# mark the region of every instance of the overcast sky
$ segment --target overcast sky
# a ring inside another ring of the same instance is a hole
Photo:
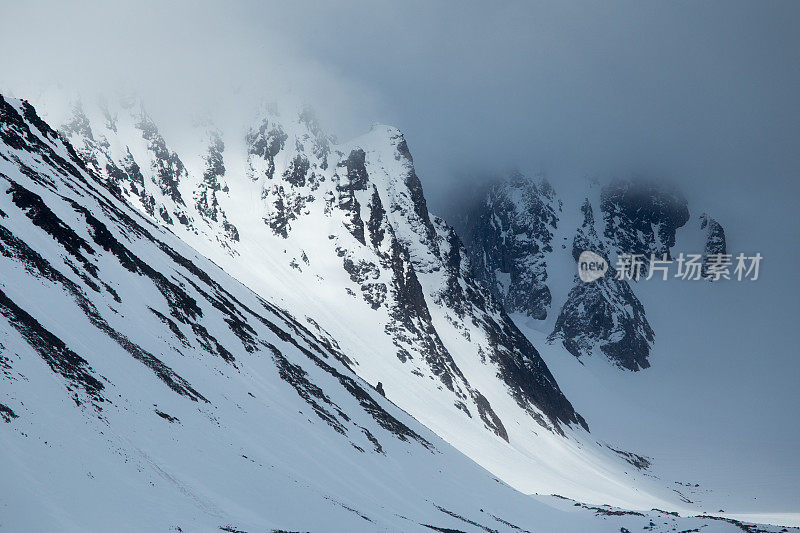
[[[767,182],[779,200],[796,191],[800,156],[800,2],[634,2],[301,2],[180,3],[134,2],[110,8],[102,3],[27,2],[4,7],[0,25],[0,88],[23,97],[47,80],[72,85],[99,85],[123,78],[152,90],[161,102],[185,102],[189,93],[203,99],[259,96],[303,99],[319,108],[330,129],[347,138],[365,130],[371,122],[391,123],[404,130],[434,210],[467,181],[517,168],[527,172],[544,171],[555,183],[574,176],[645,174],[731,188],[734,196],[746,197]]]

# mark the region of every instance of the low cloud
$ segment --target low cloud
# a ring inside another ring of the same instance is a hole
[[[21,2],[4,7],[0,24],[0,90],[34,99],[42,87],[56,82],[69,89],[101,91],[124,85],[144,94],[150,107],[237,106],[261,99],[308,103],[316,107],[325,126],[344,138],[362,133],[371,122],[393,123],[405,132],[433,209],[445,205],[453,193],[514,168],[530,173],[544,171],[556,185],[585,177],[640,174],[678,179],[711,197],[716,190],[731,202],[753,195],[768,184],[778,203],[798,193],[800,160],[800,34],[796,30],[800,7],[796,2],[587,2],[583,3],[479,2],[328,3],[310,2],[138,2],[121,5],[98,2]]]

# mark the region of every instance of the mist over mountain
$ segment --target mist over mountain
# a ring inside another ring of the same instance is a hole
[[[0,443],[0,530],[313,531],[785,531],[800,524],[800,448],[795,323],[800,313],[800,233],[795,212],[800,164],[800,8],[789,2],[486,4],[267,3],[240,1],[118,4],[37,2],[0,7]],[[715,257],[740,254],[762,257],[758,279],[712,278]],[[698,254],[697,277],[655,276],[651,255],[682,269],[684,256]],[[586,251],[609,267],[603,276],[584,280],[577,259]],[[642,279],[620,275],[630,253],[645,258]]]

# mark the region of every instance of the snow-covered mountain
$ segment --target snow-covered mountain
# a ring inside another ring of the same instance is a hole
[[[797,494],[797,467],[781,440],[770,433],[792,416],[791,402],[759,400],[763,391],[789,391],[774,376],[752,379],[775,369],[769,354],[780,354],[793,343],[785,307],[772,309],[768,300],[782,301],[787,276],[775,273],[781,245],[769,247],[771,226],[760,223],[764,212],[730,200],[693,192],[685,197],[675,187],[650,180],[572,181],[562,176],[553,188],[539,177],[527,178],[516,175],[497,183],[471,201],[455,205],[449,216],[459,222],[459,233],[467,238],[469,254],[478,266],[487,253],[504,258],[491,273],[481,269],[475,273],[501,294],[526,280],[516,272],[529,268],[526,275],[534,274],[553,303],[514,308],[511,317],[539,351],[575,408],[587,417],[595,437],[621,443],[653,458],[650,473],[682,482],[674,488],[690,501],[700,498],[718,508],[738,507],[764,513],[795,507],[790,494]],[[713,254],[754,255],[765,247],[770,258],[767,274],[756,281],[725,279],[714,281],[710,271]],[[619,257],[630,253],[672,258],[666,279],[643,260],[640,280],[617,279]],[[578,277],[578,258],[582,251],[594,251],[610,265],[604,277],[588,283]],[[698,257],[696,275],[680,277],[681,257]],[[695,495],[685,492],[687,484],[694,488]]]
[[[0,234],[3,264],[0,285],[3,476],[0,486],[0,525],[13,530],[296,530],[585,531],[601,527],[659,529],[738,526],[712,518],[681,519],[663,511],[640,513],[552,498],[533,499],[510,488],[464,457],[451,444],[517,486],[537,487],[591,503],[630,503],[630,507],[685,510],[659,481],[638,472],[642,458],[595,443],[535,350],[488,293],[470,277],[464,251],[452,229],[428,214],[405,142],[396,130],[382,127],[352,145],[337,145],[318,132],[306,114],[282,123],[270,117],[242,136],[239,155],[225,156],[238,138],[203,132],[203,149],[182,157],[170,149],[152,122],[133,106],[102,115],[104,130],[70,121],[68,144],[23,101],[0,99]]]
[[[465,251],[453,229],[429,213],[407,143],[396,129],[381,125],[355,141],[338,144],[321,130],[309,111],[279,113],[269,106],[247,124],[225,130],[200,120],[180,155],[172,149],[138,101],[123,99],[117,103],[75,105],[63,119],[63,131],[82,158],[118,194],[197,249],[262,297],[275,299],[295,316],[302,317],[346,354],[355,372],[374,386],[380,382],[387,397],[473,459],[515,487],[529,493],[557,493],[586,501],[650,508],[673,496],[640,472],[625,474],[631,465],[612,450],[596,444],[535,349],[504,312],[502,305],[471,276]],[[616,478],[631,475],[637,481],[621,484]]]

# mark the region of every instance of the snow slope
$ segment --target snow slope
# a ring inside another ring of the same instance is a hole
[[[194,128],[160,128],[138,100],[126,98],[67,106],[57,97],[45,107],[89,167],[98,172],[120,198],[132,203],[262,297],[271,298],[299,319],[313,321],[315,331],[334,340],[351,361],[353,370],[371,385],[381,382],[388,398],[465,454],[517,489],[527,493],[558,494],[598,504],[606,503],[640,509],[686,507],[668,485],[631,464],[590,434],[535,349],[504,312],[499,302],[472,277],[466,253],[452,228],[429,213],[407,143],[395,128],[379,125],[358,139],[340,144],[320,129],[310,111],[265,107],[239,121],[185,120]]]
[[[113,531],[575,531],[639,529],[652,523],[656,531],[704,527],[704,531],[735,531],[737,524],[712,518],[679,518],[664,512],[634,513],[551,498],[533,498],[520,494],[473,463],[354,375],[352,356],[310,320],[293,315],[246,288],[186,244],[114,195],[115,188],[99,180],[25,101],[0,99],[0,371],[0,437],[3,451],[0,461],[0,528],[6,530]]]

